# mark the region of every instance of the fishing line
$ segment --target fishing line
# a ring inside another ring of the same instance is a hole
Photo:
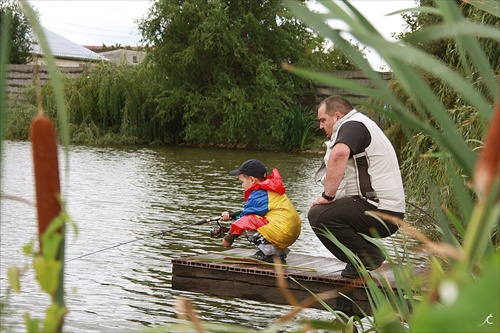
[[[67,262],[79,259],[98,253],[103,252],[110,249],[116,248],[120,246],[132,243],[137,241],[142,240],[156,236],[165,234],[166,233],[172,230],[172,228],[154,234],[139,238],[134,239],[126,242],[119,243],[115,245],[102,249],[89,253],[64,261]]]
[[[422,208],[418,206],[407,200],[406,203],[410,205],[416,209],[421,212],[425,215],[435,223],[438,224],[439,222],[425,210]]]
[[[139,238],[134,239],[126,242],[119,243],[115,245],[105,248],[89,253],[64,261],[67,262],[74,260],[80,259],[91,255],[109,250],[115,248],[128,244],[141,240],[164,234],[174,229],[175,228],[171,228],[154,234]],[[214,221],[219,221],[221,217],[218,217],[214,218],[210,218],[202,220],[196,223],[198,225]],[[238,215],[241,211],[234,212],[230,211],[230,217],[233,218]]]

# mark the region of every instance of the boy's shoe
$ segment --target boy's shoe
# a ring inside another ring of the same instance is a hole
[[[287,248],[280,250],[277,251],[276,255],[279,256],[282,261],[285,262],[286,258],[287,258],[287,254],[290,253],[290,250]]]
[[[266,255],[260,250],[258,250],[254,255],[250,256],[250,258],[265,262],[272,263],[274,255]]]
[[[274,263],[274,259],[275,255],[266,255],[260,250],[258,250],[254,255],[250,256],[250,258],[265,262],[272,263]],[[284,264],[286,261],[286,257],[290,250],[286,249],[282,250],[280,250],[276,256],[280,256],[279,257]]]

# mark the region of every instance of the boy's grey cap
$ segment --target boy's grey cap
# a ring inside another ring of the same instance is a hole
[[[255,159],[251,159],[246,161],[241,165],[239,169],[231,171],[229,175],[237,175],[242,174],[255,177],[261,179],[266,179],[267,177],[267,173],[266,169],[264,165],[261,161]]]

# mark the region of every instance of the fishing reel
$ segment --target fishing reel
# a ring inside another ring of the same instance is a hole
[[[230,228],[222,225],[218,224],[218,226],[212,228],[210,232],[212,238],[221,238],[225,236],[225,234],[229,232]]]
[[[218,217],[214,218],[211,218],[202,220],[196,223],[197,225],[204,224],[210,222],[216,222],[217,226],[212,228],[210,232],[211,236],[215,238],[219,238],[224,237],[226,233],[230,232],[230,227],[221,225],[219,222],[221,218],[222,217]],[[242,211],[228,211],[231,220],[235,220],[237,217],[241,212]]]
[[[218,218],[217,220],[216,218],[217,226],[212,228],[210,233],[212,237],[216,238],[220,238],[224,237],[226,233],[230,232],[230,227],[228,227],[224,226],[219,223],[220,218]],[[230,219],[233,220],[242,212],[240,211],[229,211],[228,210]]]

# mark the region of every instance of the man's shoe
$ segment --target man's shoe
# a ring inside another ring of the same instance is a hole
[[[371,260],[369,264],[365,264],[366,269],[369,270],[375,270],[379,268],[383,263],[385,260],[385,256],[380,256],[382,257],[375,258],[371,258]]]
[[[348,278],[360,278],[361,276],[357,269],[356,269],[352,263],[347,263],[346,267],[341,272],[341,276]]]
[[[343,271],[341,271],[341,276],[349,278],[359,278],[363,276],[361,274],[352,263],[348,263]],[[369,265],[365,265],[366,269],[369,271],[374,270],[378,268],[382,265],[385,260],[385,258],[384,257],[380,257],[375,260],[373,260],[373,264]]]

